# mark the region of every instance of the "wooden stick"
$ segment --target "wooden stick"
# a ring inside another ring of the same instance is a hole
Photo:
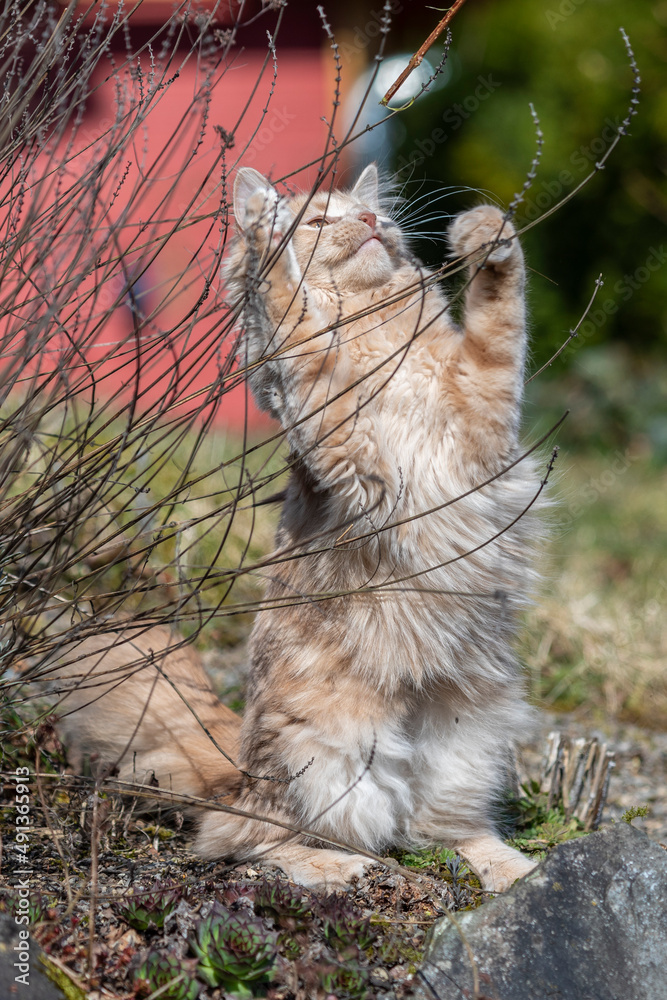
[[[454,0],[453,4],[435,28],[411,59],[407,66],[388,90],[380,102],[381,105],[386,106],[414,69],[420,65],[427,51],[445,29],[466,0]]]
[[[611,772],[615,766],[615,756],[605,743],[601,745],[596,737],[573,739],[554,730],[547,738],[540,782],[540,791],[547,796],[547,810],[562,803],[567,819],[573,817],[581,822],[586,831],[598,829],[606,799]]]

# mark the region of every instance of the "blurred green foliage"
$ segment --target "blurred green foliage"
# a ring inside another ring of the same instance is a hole
[[[453,214],[480,200],[477,191],[457,192],[464,184],[507,205],[521,187],[537,146],[528,102],[534,103],[544,134],[544,149],[538,175],[517,215],[521,226],[543,214],[578,185],[608,148],[628,110],[633,77],[619,28],[623,26],[630,37],[642,78],[639,112],[605,166],[571,202],[525,234],[522,241],[532,273],[529,292],[535,370],[548,360],[578,321],[601,273],[605,282],[577,338],[539,381],[568,372],[572,379],[563,390],[560,409],[577,402],[583,384],[590,383],[599,397],[606,394],[610,366],[600,375],[600,345],[614,345],[613,366],[632,396],[627,414],[619,414],[618,399],[608,407],[614,429],[647,432],[655,452],[667,454],[667,427],[659,417],[665,406],[658,391],[643,397],[626,386],[633,377],[655,374],[667,343],[667,187],[667,91],[664,85],[667,54],[667,0],[629,4],[616,0],[501,0],[467,4],[453,20],[453,44],[445,86],[422,98],[400,119],[404,128],[392,166],[407,183],[404,192],[409,202],[432,192],[422,203],[432,209],[437,192],[450,185],[453,192],[437,205]],[[439,13],[430,11],[432,20],[416,19],[414,30],[404,34],[399,43],[407,51],[423,42],[425,22],[434,26]],[[442,243],[417,242],[417,253],[430,265],[442,261]],[[593,443],[619,445],[619,438],[607,426]],[[438,62],[440,43],[431,50],[431,62]],[[606,400],[599,399],[604,419]]]

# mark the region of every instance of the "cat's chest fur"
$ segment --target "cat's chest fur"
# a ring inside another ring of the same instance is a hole
[[[529,501],[526,491],[507,479],[486,489],[477,489],[486,477],[470,451],[464,435],[465,420],[459,406],[460,374],[457,353],[461,335],[449,318],[446,299],[437,287],[424,289],[360,316],[370,304],[368,297],[358,296],[346,302],[347,316],[339,317],[333,342],[339,379],[334,388],[341,392],[340,427],[345,452],[363,485],[345,512],[333,505],[330,510],[337,540],[329,561],[324,553],[317,558],[322,587],[331,586],[329,571],[336,573],[336,584],[365,586],[369,572],[381,570],[386,584],[417,573],[411,585],[413,604],[427,602],[430,617],[442,611],[442,599],[436,599],[437,610],[424,591],[493,589],[504,583],[501,551],[511,539],[486,549],[484,560],[464,557],[510,521],[515,504]],[[314,520],[310,504],[295,498],[284,520],[290,522],[289,541],[292,545],[309,532]],[[378,292],[385,301],[398,297],[407,280]],[[373,608],[387,596],[387,590],[368,597]],[[403,610],[392,596],[393,614],[403,619]],[[350,515],[354,521],[352,530],[345,526]]]
[[[371,313],[341,327],[338,344],[347,380],[359,383],[348,395],[349,421],[355,425],[354,438],[367,442],[384,460],[392,480],[397,476],[413,483],[420,481],[427,493],[431,493],[447,467],[449,454],[456,448],[456,413],[447,394],[449,375],[456,368],[455,352],[458,332],[448,318],[446,299],[437,287],[420,289],[404,299],[398,298],[404,285],[414,285],[417,275],[409,275],[374,294],[391,303],[378,309],[371,297],[357,296],[347,304],[348,313],[354,314],[375,307]]]

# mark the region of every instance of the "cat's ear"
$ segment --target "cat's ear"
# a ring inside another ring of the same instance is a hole
[[[241,167],[237,172],[234,184],[233,202],[234,214],[237,224],[241,229],[245,229],[248,221],[246,208],[248,201],[252,195],[259,191],[269,195],[277,201],[277,194],[269,181],[255,169],[248,167]]]
[[[380,208],[379,203],[379,180],[377,167],[374,162],[364,169],[351,192],[351,194],[356,200],[370,209],[374,212],[379,212]]]

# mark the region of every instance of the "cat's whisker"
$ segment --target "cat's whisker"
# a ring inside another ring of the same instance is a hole
[[[430,207],[435,203],[442,203],[448,198],[465,194],[474,194],[486,198],[499,204],[498,200],[487,191],[483,189],[466,186],[453,186],[433,191],[429,190],[423,193],[391,214],[394,221],[401,225],[403,232],[407,224],[419,229],[428,222],[437,219],[441,222],[443,218],[452,218],[455,213],[450,214],[442,210],[432,212],[426,216],[421,216],[419,206],[421,202],[427,203]]]

